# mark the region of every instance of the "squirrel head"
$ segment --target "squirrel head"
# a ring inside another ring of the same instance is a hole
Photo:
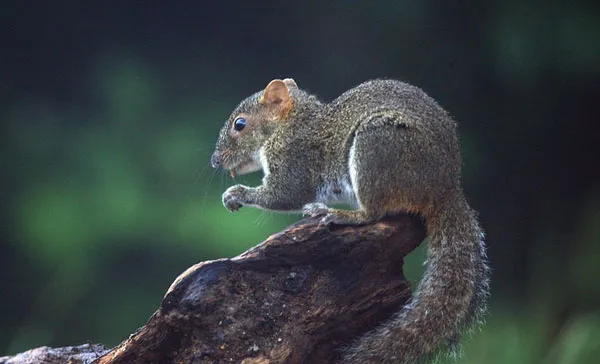
[[[260,170],[261,166],[259,154],[261,148],[281,123],[286,122],[294,106],[294,100],[291,94],[298,88],[293,78],[282,79],[276,79],[270,82],[264,90],[258,92],[242,101],[231,114],[221,130],[210,162],[214,168],[221,167],[231,172],[232,178],[237,174],[244,174]]]

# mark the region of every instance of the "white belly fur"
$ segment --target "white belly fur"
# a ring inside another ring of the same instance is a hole
[[[317,192],[317,201],[325,204],[334,203],[344,203],[352,205],[354,207],[358,207],[358,202],[351,183],[349,177],[346,177],[339,181],[334,181],[330,182],[325,185],[320,187]]]

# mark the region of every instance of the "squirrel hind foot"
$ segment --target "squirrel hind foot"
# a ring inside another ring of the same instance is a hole
[[[329,224],[342,225],[362,225],[367,224],[376,220],[376,219],[367,214],[364,210],[350,210],[332,209],[328,209],[328,213],[325,215],[321,221],[321,223],[329,225]]]
[[[323,216],[320,222],[322,224],[328,225],[332,224],[339,225],[360,225],[369,223],[376,220],[370,216],[363,210],[351,210],[333,209],[328,207],[323,203],[309,203],[304,206],[302,210],[303,215],[306,215],[312,217]]]
[[[303,209],[302,210],[302,214],[306,216],[313,217],[324,215],[325,215],[329,212],[329,208],[324,203],[320,203],[316,202],[318,203],[311,203],[304,205]]]

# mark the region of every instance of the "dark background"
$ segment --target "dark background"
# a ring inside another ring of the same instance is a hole
[[[396,78],[419,86],[440,102],[459,122],[464,161],[464,189],[486,230],[493,270],[491,313],[486,327],[466,344],[464,363],[588,363],[600,357],[600,140],[598,136],[600,76],[600,8],[597,2],[537,2],[512,0],[478,3],[436,0],[355,2],[347,1],[264,2],[134,1],[110,2],[53,1],[4,1],[0,11],[0,144],[2,172],[0,187],[0,356],[43,345],[59,346],[94,341],[114,346],[141,325],[158,306],[171,281],[190,265],[203,260],[236,255],[300,217],[245,209],[232,216],[220,204],[220,193],[234,181],[210,168],[209,157],[220,127],[240,99],[264,87],[272,78],[293,77],[299,85],[327,101],[361,82],[373,78]],[[420,277],[423,248],[409,260],[408,272],[415,283]],[[238,177],[238,182],[257,184],[260,175]]]

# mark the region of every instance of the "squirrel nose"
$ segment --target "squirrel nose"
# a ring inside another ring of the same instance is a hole
[[[218,168],[221,164],[220,157],[220,153],[217,151],[216,151],[212,154],[211,159],[211,164],[213,168]]]

